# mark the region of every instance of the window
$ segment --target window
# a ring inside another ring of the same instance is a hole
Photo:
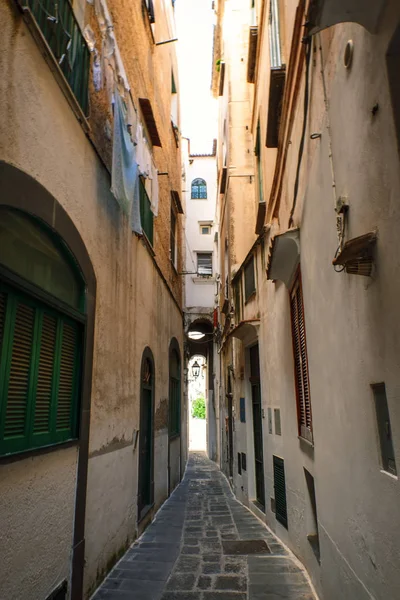
[[[8,209],[0,209],[0,246],[1,250],[0,283],[0,455],[6,455],[60,443],[78,438],[81,359],[83,332],[83,307],[84,287],[79,275],[74,272],[69,258],[56,238],[32,219],[19,212]],[[35,297],[27,292],[29,281],[29,290],[34,289]]]
[[[169,371],[170,375],[169,390],[169,433],[170,437],[179,436],[180,434],[180,417],[181,413],[180,406],[180,358],[177,349],[173,348],[170,351],[170,356]]]
[[[211,224],[200,224],[200,231],[202,235],[210,235],[211,233]]]
[[[198,252],[197,255],[197,274],[200,276],[212,276],[213,272],[212,263],[212,253]]]
[[[234,293],[235,315],[235,320],[236,324],[239,324],[241,319],[242,311],[242,304],[241,281],[241,277],[239,277],[239,279],[235,281],[233,287]]]
[[[34,0],[19,0],[22,6],[28,6],[57,63],[68,83],[82,110],[87,117],[88,113],[88,94],[90,59],[90,52],[74,14],[72,4],[69,0],[61,0],[57,2],[41,2]]]
[[[175,268],[177,267],[177,240],[176,238],[177,220],[175,211],[173,207],[171,207],[171,218],[170,241],[170,257],[171,261]]]
[[[147,238],[151,245],[153,245],[153,213],[151,209],[151,203],[145,188],[145,186],[141,178],[139,180],[140,206],[140,213],[142,229]]]
[[[397,143],[400,150],[400,88],[398,75],[400,64],[400,25],[398,25],[390,43],[386,57],[389,83],[395,125],[395,129],[397,136]]]
[[[145,4],[147,9],[148,14],[150,23],[153,24],[155,23],[155,16],[154,5],[153,0],[145,0]]]
[[[380,383],[372,385],[374,397],[377,422],[380,442],[381,451],[382,469],[396,476],[397,473],[391,428],[385,385],[384,383]]]
[[[256,160],[257,174],[258,190],[258,197],[259,203],[264,202],[263,185],[262,161],[261,150],[261,139],[260,124],[259,120],[257,125],[256,140],[255,152]]]
[[[318,561],[320,560],[320,549],[318,529],[317,509],[316,500],[314,478],[304,467],[305,476],[309,499],[309,505],[306,517],[307,528],[309,532],[307,538]]]
[[[282,67],[281,46],[280,36],[279,15],[279,0],[271,0],[270,4],[269,23],[269,31],[270,53],[270,63],[271,69],[279,69]]]
[[[245,287],[245,301],[247,302],[252,295],[256,291],[255,280],[254,259],[253,255],[246,265],[244,269]]]
[[[274,485],[275,495],[275,511],[276,519],[286,528],[288,528],[287,511],[286,489],[285,480],[284,460],[276,456],[273,456]]]
[[[241,453],[239,451],[237,454],[238,474],[241,475],[242,473],[241,457]]]
[[[276,435],[281,435],[281,418],[280,409],[275,407],[274,412],[275,434]]]
[[[298,272],[290,295],[291,315],[292,333],[295,371],[295,381],[297,401],[299,435],[305,439],[311,442],[313,441],[311,404],[309,380],[305,325],[301,281],[300,272]]]
[[[194,199],[207,199],[207,185],[204,179],[196,179],[192,181],[191,188],[191,198]]]
[[[178,124],[178,98],[177,89],[173,72],[171,70],[171,120],[174,126]]]

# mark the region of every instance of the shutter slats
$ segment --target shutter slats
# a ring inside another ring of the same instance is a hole
[[[23,436],[25,432],[29,387],[32,345],[35,315],[35,311],[33,308],[18,302],[15,319],[14,334],[12,348],[12,354],[9,378],[4,431],[4,438],[8,438],[18,436]]]
[[[51,405],[53,389],[53,374],[56,340],[57,322],[56,318],[44,312],[42,326],[40,352],[36,396],[33,433],[44,433],[50,431],[50,421]]]
[[[6,295],[4,292],[0,292],[0,358],[1,356],[2,344],[3,340],[4,330],[5,317],[6,303]]]
[[[295,371],[296,387],[297,391],[299,415],[299,428],[302,436],[305,430],[308,430],[306,435],[307,439],[312,439],[312,420],[310,390],[309,382],[307,352],[302,292],[299,274],[298,274],[291,296],[291,310]]]
[[[67,429],[71,428],[71,422],[74,388],[75,357],[77,341],[77,332],[76,328],[64,322],[63,326],[62,341],[60,361],[58,399],[56,425],[57,430]]]
[[[286,487],[285,483],[284,460],[273,455],[274,482],[275,496],[275,509],[276,519],[286,527],[288,527],[287,514]]]

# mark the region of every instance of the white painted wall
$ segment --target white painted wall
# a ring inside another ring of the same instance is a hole
[[[214,237],[217,230],[215,219],[217,188],[216,156],[197,157],[189,156],[186,177],[186,231],[186,271],[192,272],[197,270],[197,252],[213,252],[213,278],[198,277],[194,274],[186,275],[186,299],[185,304],[188,309],[192,307],[206,307],[211,309],[214,307],[215,279],[218,267],[214,245]],[[199,177],[205,180],[207,184],[207,200],[191,199],[191,182]],[[200,223],[212,223],[210,235],[201,235]]]

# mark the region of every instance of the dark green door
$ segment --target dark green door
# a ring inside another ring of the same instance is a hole
[[[153,396],[153,364],[150,357],[146,357],[142,362],[141,393],[140,421],[139,444],[139,474],[138,497],[138,520],[142,518],[153,504]]]
[[[252,398],[253,425],[254,439],[255,473],[256,500],[264,510],[265,506],[264,474],[263,455],[263,439],[262,416],[262,410],[259,361],[259,347],[257,345],[250,348],[250,378]]]

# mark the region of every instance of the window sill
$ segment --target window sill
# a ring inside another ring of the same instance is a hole
[[[199,276],[197,277],[192,277],[192,279],[193,283],[198,284],[210,284],[215,282],[215,277],[213,276]]]
[[[380,473],[381,473],[391,478],[392,480],[397,481],[398,481],[398,476],[390,472],[383,469],[380,469]]]
[[[301,443],[305,445],[309,448],[314,449],[314,442],[309,440],[304,437],[300,435],[298,435],[298,439],[300,442]]]
[[[38,456],[65,449],[72,447],[79,447],[79,440],[74,439],[76,440],[72,440],[38,448],[22,451],[16,453],[0,456],[0,465],[11,463]]]
[[[135,232],[135,235],[141,240],[143,244],[147,249],[153,258],[155,257],[155,252],[153,246],[149,240],[147,236],[144,231],[142,234],[139,234]]]
[[[169,441],[173,441],[179,438],[180,438],[180,433],[172,433],[170,434],[169,435]]]

